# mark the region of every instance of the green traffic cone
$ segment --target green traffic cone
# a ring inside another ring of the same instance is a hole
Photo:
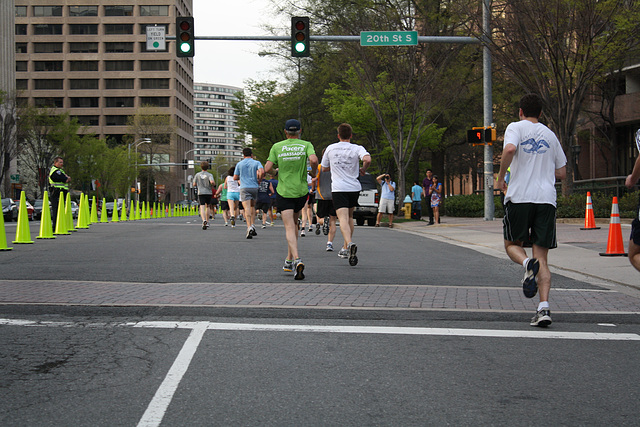
[[[123,221],[127,221],[127,207],[125,203],[123,201],[122,213],[121,211],[121,216],[120,220]]]
[[[85,197],[83,193],[80,194],[80,199],[77,218],[76,227],[78,229],[86,229],[90,227],[86,224],[85,205]]]
[[[49,207],[49,199],[48,192],[44,190],[43,199],[43,205],[41,217],[40,228],[40,233],[37,237],[37,239],[55,239],[53,233],[51,217],[51,213]]]
[[[108,215],[106,209],[106,199],[104,198],[103,197],[102,202],[101,217],[100,222],[103,223],[107,223],[108,221]]]
[[[13,241],[13,243],[20,244],[29,244],[35,242],[31,240],[30,233],[28,215],[26,204],[26,195],[24,191],[21,191],[21,195],[20,202],[18,218],[18,226],[16,232],[16,240]]]
[[[92,201],[91,212],[90,219],[90,223],[96,223],[98,222],[97,209],[97,205],[96,198],[97,197],[93,196]]]
[[[70,193],[67,193],[66,197],[65,210],[65,215],[67,230],[70,232],[76,232],[75,228],[73,224],[73,220],[72,205],[70,197]]]
[[[68,228],[66,223],[65,204],[65,199],[63,193],[60,193],[59,197],[59,201],[58,208],[56,214],[56,226],[53,234],[60,235],[69,235]]]
[[[6,237],[4,222],[4,215],[0,215],[0,251],[5,251],[12,250],[13,248],[7,246],[7,242]]]
[[[118,199],[114,200],[114,205],[112,213],[112,217],[111,222],[119,222],[118,215],[118,211],[117,200]]]

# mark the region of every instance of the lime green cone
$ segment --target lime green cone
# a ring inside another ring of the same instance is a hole
[[[44,190],[43,199],[43,206],[41,216],[40,229],[40,233],[37,237],[37,239],[55,239],[53,233],[51,217],[51,213],[49,207],[49,199],[48,192]]]
[[[28,218],[28,214],[26,206],[26,196],[24,191],[22,191],[21,194],[19,210],[18,219],[18,226],[16,232],[16,240],[13,241],[14,244],[31,244],[35,242],[31,240],[30,234]]]

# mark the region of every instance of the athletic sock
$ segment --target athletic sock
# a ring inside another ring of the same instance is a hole
[[[544,309],[548,310],[550,307],[549,302],[547,301],[542,301],[544,302],[540,302],[538,306],[538,310],[536,311],[539,311]]]
[[[523,262],[522,264],[525,269],[527,268],[527,265],[530,260],[530,258],[526,258]]]

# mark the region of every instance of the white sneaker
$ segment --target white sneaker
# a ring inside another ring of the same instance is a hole
[[[326,247],[326,251],[334,251],[334,249],[332,243],[327,243]]]

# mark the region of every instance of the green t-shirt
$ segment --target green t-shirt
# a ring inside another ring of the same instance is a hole
[[[315,151],[313,146],[310,142],[297,139],[288,139],[272,145],[268,158],[278,169],[278,185],[276,189],[277,193],[286,198],[296,198],[304,196],[309,192],[307,184],[307,160],[310,155],[315,155]]]

